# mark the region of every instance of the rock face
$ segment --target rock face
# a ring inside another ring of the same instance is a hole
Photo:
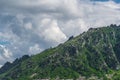
[[[120,79],[119,75],[120,77],[120,26],[112,25],[111,26],[99,28],[92,28],[76,37],[73,37],[71,38],[63,44],[58,45],[57,47],[48,49],[39,54],[29,57],[30,56],[25,56],[17,60],[19,61],[17,63],[16,60],[12,63],[7,62],[0,70],[0,80],[28,80],[47,79],[56,79],[60,78],[61,79],[82,79],[86,80],[87,79],[91,79],[95,80],[100,79],[107,80],[111,78],[113,80],[118,80]],[[107,76],[110,75],[112,76]]]

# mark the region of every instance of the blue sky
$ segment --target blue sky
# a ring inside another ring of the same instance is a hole
[[[120,0],[112,0],[118,3],[120,2]]]
[[[32,55],[36,54],[50,47],[53,47],[59,44],[64,42],[72,35],[76,36],[92,27],[97,27],[104,26],[112,24],[120,24],[120,5],[119,0],[116,0],[115,2],[111,0],[107,1],[101,1],[81,0],[0,0],[0,65],[2,65],[7,61],[11,61],[11,62],[16,58],[20,57],[25,54]]]
[[[120,3],[120,0],[114,0],[115,2]]]
[[[93,1],[103,1],[101,2],[107,1],[111,1],[109,0],[90,0]],[[117,3],[120,3],[120,0],[111,0]]]
[[[2,40],[1,42],[0,40],[0,45],[9,45],[10,43],[11,42]]]
[[[112,0],[115,1],[113,2],[120,3],[120,0]]]

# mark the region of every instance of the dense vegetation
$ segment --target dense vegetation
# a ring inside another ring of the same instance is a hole
[[[68,41],[67,41],[63,44],[58,45],[57,47],[48,49],[39,54],[32,56],[30,56],[30,57],[26,55],[19,59],[16,59],[13,63],[7,62],[0,70],[0,80],[29,80],[48,79],[72,79],[95,80],[99,79],[104,80],[120,80],[120,26],[112,25],[109,26],[100,28],[92,28],[76,37],[70,37]]]

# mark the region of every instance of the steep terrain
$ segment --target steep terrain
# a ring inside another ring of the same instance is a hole
[[[87,80],[87,79],[91,80],[95,80],[99,79],[104,80],[120,80],[120,34],[120,26],[112,25],[109,26],[100,28],[92,28],[76,37],[70,37],[68,41],[67,41],[63,44],[58,45],[57,47],[48,49],[42,52],[41,53],[30,57],[26,55],[19,59],[17,59],[12,63],[7,62],[0,70],[0,80],[30,80],[49,79],[80,79]]]

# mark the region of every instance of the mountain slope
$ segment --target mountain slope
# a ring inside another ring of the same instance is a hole
[[[84,78],[85,80],[89,78],[95,78],[95,80],[97,80],[97,78],[102,78],[100,79],[108,80],[108,78],[111,78],[113,80],[118,80],[120,79],[119,75],[120,75],[120,32],[120,26],[112,25],[111,26],[99,28],[95,28],[95,29],[92,28],[76,37],[72,37],[67,41],[63,44],[58,45],[57,47],[48,49],[39,54],[29,57],[28,56],[23,58],[18,59],[18,62],[14,61],[13,63],[6,63],[0,70],[0,80],[27,80],[48,79],[54,79],[58,78],[63,79],[77,79]]]

